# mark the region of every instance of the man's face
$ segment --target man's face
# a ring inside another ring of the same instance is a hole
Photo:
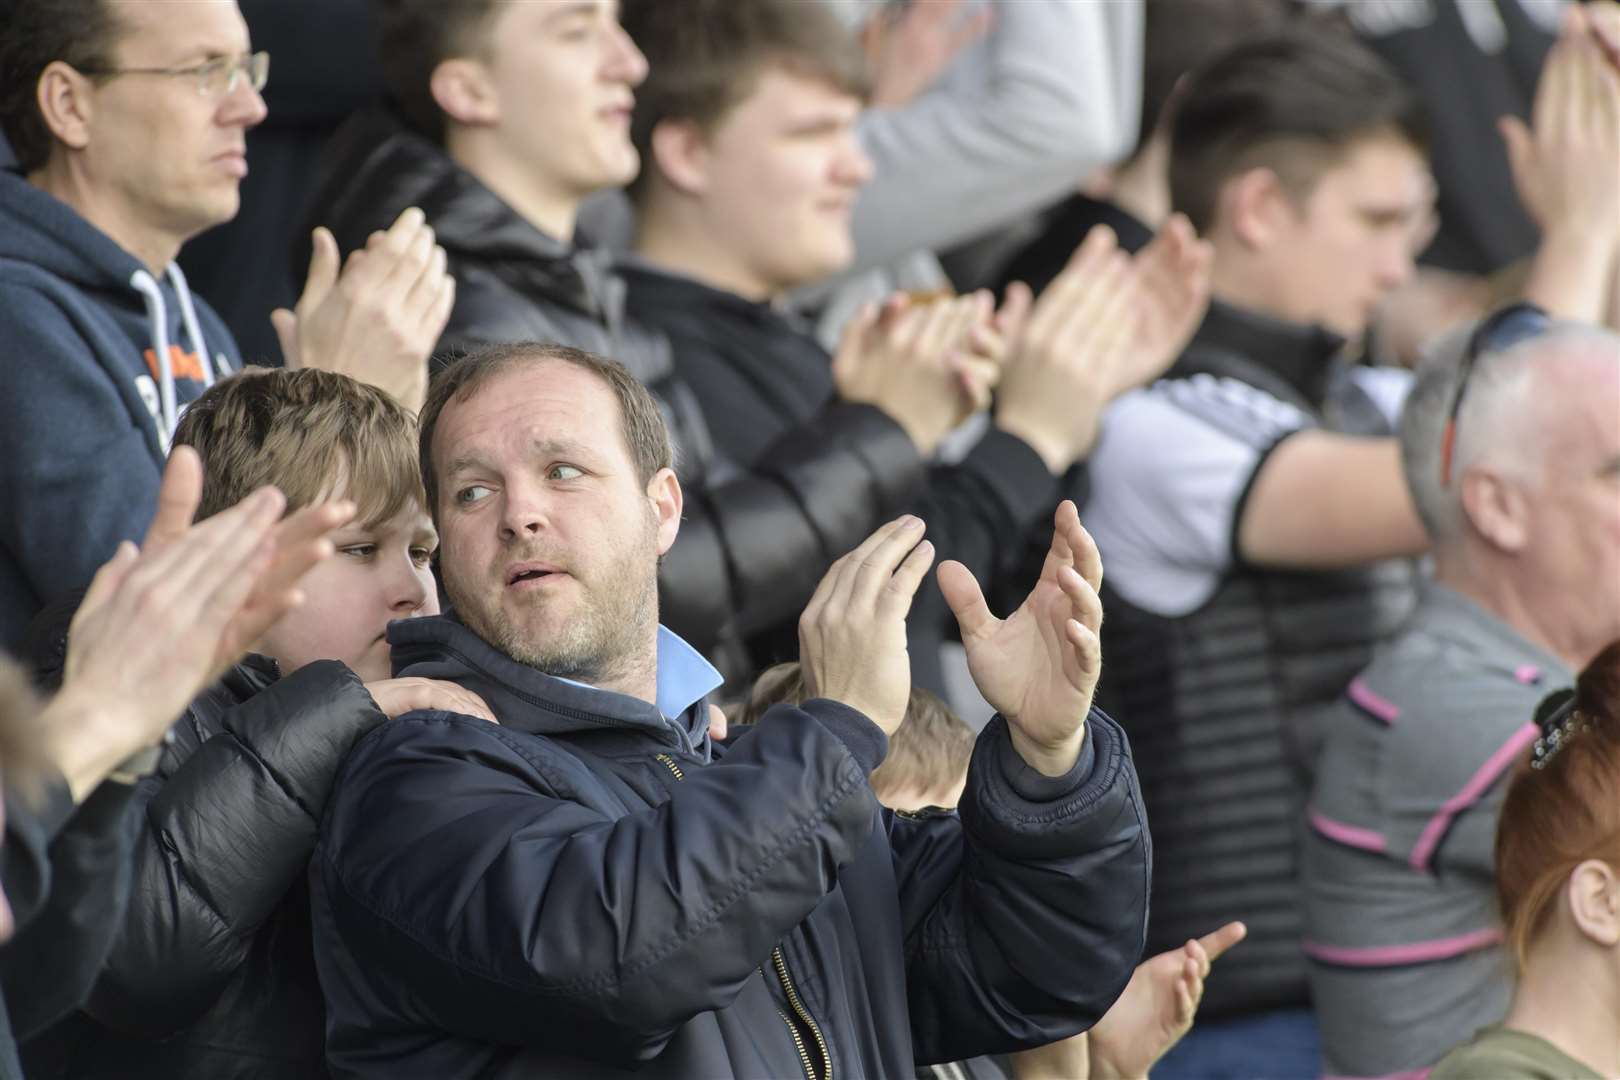
[[[1362,336],[1380,299],[1409,278],[1413,267],[1415,240],[1430,216],[1434,186],[1422,154],[1409,143],[1395,136],[1373,136],[1354,142],[1342,160],[1322,173],[1304,203],[1277,215],[1278,228],[1267,255],[1273,313],[1296,323],[1319,324],[1349,339]]]
[[[626,184],[636,175],[639,157],[628,136],[635,89],[647,76],[646,60],[619,25],[617,0],[553,0],[543,3],[502,3],[490,26],[486,67],[496,98],[498,113],[496,122],[504,146],[548,188],[580,198],[595,191]]]
[[[849,216],[859,190],[871,177],[872,165],[855,140],[854,124],[861,110],[861,100],[824,82],[773,67],[762,72],[753,93],[726,114],[707,140],[705,205],[707,224],[749,277],[761,283],[772,294],[827,277],[848,265],[854,255]]]
[[[191,76],[130,74],[109,78],[94,88],[84,164],[99,199],[139,225],[183,240],[234,217],[239,205],[238,185],[246,174],[245,131],[265,119],[265,103],[244,77],[224,96],[212,99],[198,92],[198,80]],[[110,10],[120,31],[110,64],[117,68],[171,68],[196,66],[217,58],[239,58],[249,53],[249,33],[234,0],[188,0],[184,3],[110,0]]]
[[[1613,346],[1583,345],[1575,355],[1549,357],[1545,369],[1538,371],[1538,426],[1545,440],[1541,479],[1527,491],[1526,525],[1529,531],[1524,550],[1542,595],[1567,597],[1567,625],[1595,649],[1620,636],[1620,358]]]
[[[306,602],[277,622],[265,635],[255,649],[277,659],[285,675],[317,660],[341,660],[367,683],[392,677],[390,647],[385,637],[388,624],[394,620],[438,613],[437,589],[429,563],[438,539],[428,515],[413,501],[395,517],[380,523],[352,523],[330,535],[337,553],[316,566],[298,583]]]
[[[626,446],[619,400],[596,374],[562,360],[538,361],[494,377],[463,400],[450,402],[441,413],[432,446],[444,547],[440,565],[446,590],[457,616],[484,639],[518,661],[551,674],[599,686],[649,660],[657,622],[657,563],[675,540],[680,504],[662,504],[649,493],[675,481],[665,469],[644,486]]]

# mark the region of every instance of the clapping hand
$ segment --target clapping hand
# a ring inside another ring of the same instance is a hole
[[[412,207],[402,212],[387,232],[373,232],[364,249],[353,251],[339,273],[340,256],[335,238],[325,227],[314,230],[312,256],[304,290],[293,310],[277,309],[271,316],[288,368],[311,367],[343,374],[383,389],[411,411],[418,412],[426,396],[428,359],[449,318],[455,299],[455,280],[446,272],[447,257],[420,209]]]
[[[971,676],[984,699],[1006,719],[1014,745],[1027,764],[1049,777],[1065,774],[1077,759],[1101,663],[1099,630],[1103,613],[1098,594],[1103,573],[1095,543],[1081,525],[1074,502],[1065,500],[1056,512],[1054,536],[1037,583],[1020,607],[1006,621],[994,618],[972,573],[959,562],[945,562],[938,570],[939,585],[958,622]]]

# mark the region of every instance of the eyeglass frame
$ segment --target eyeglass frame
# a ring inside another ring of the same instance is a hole
[[[1460,360],[1455,388],[1442,434],[1440,461],[1440,484],[1443,489],[1451,486],[1457,423],[1469,380],[1482,354],[1499,352],[1546,332],[1551,322],[1551,315],[1537,304],[1521,301],[1501,308],[1484,318],[1469,337]],[[1511,330],[1511,324],[1523,318],[1536,319],[1536,326]]]
[[[110,77],[128,75],[192,76],[196,79],[196,88],[199,96],[219,100],[228,96],[236,90],[244,76],[255,93],[261,92],[268,83],[270,56],[269,51],[262,50],[236,57],[218,57],[196,65],[174,68],[79,68],[81,74],[96,77]],[[210,93],[207,83],[211,70],[222,65],[227,74],[223,88],[218,93]]]

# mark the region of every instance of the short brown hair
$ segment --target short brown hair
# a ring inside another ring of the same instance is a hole
[[[286,495],[288,513],[338,493],[357,503],[356,521],[372,524],[387,521],[412,504],[427,507],[416,463],[416,425],[411,413],[383,391],[342,375],[309,368],[293,370],[249,367],[210,388],[186,409],[177,428],[174,444],[194,446],[203,461],[204,481],[198,520],[220,512],[263,485],[274,484]]]
[[[1172,129],[1170,178],[1173,208],[1185,214],[1198,232],[1206,234],[1214,223],[1221,190],[1230,179],[1256,167],[1272,167],[1296,201],[1307,197],[1318,179],[1357,143],[1369,137],[1392,133],[1422,151],[1427,145],[1420,104],[1397,75],[1374,52],[1348,34],[1323,30],[1303,23],[1251,37],[1213,58],[1192,76],[1175,109]]]
[[[486,50],[481,35],[486,32],[496,8],[496,0],[378,0],[375,4],[383,79],[388,95],[410,125],[418,132],[438,142],[443,142],[445,118],[431,91],[431,76],[440,63],[459,56],[480,55]]]
[[[1533,768],[1526,756],[1510,784],[1501,807],[1495,849],[1497,897],[1512,954],[1522,971],[1532,944],[1544,929],[1572,870],[1588,859],[1602,859],[1620,873],[1620,640],[1608,645],[1579,676],[1569,717],[1569,730],[1543,768]]]
[[[58,60],[82,72],[113,67],[113,53],[121,25],[105,0],[0,0],[0,125],[15,154],[19,168],[25,175],[46,165],[55,140],[37,105],[37,87],[46,66]]]
[[[612,390],[620,405],[621,433],[642,485],[646,485],[659,470],[674,467],[674,450],[665,418],[657,402],[645,386],[620,363],[574,347],[533,342],[522,342],[483,347],[454,359],[433,376],[420,417],[420,474],[427,496],[429,512],[437,522],[437,483],[432,460],[432,445],[436,427],[445,408],[454,401],[466,401],[481,385],[515,368],[555,361],[565,362],[594,374]]]
[[[750,95],[764,69],[776,64],[802,76],[821,80],[864,100],[869,95],[870,81],[864,56],[853,35],[826,3],[803,0],[624,0],[620,22],[649,62],[649,75],[636,92],[630,137],[643,162],[642,174],[631,184],[634,193],[653,160],[650,147],[653,130],[666,120],[686,121],[711,131],[734,106]]]
[[[927,795],[953,788],[967,772],[976,739],[975,732],[938,697],[922,687],[912,686],[904,721],[889,741],[887,758],[871,776],[871,785],[880,798],[908,792]],[[799,662],[786,662],[767,669],[756,679],[746,703],[738,710],[734,721],[740,725],[756,723],[773,704],[801,704],[809,696]]]

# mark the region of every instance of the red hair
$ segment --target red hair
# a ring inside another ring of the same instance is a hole
[[[1545,928],[1562,889],[1576,865],[1591,859],[1602,859],[1620,871],[1620,640],[1608,645],[1579,676],[1570,718],[1570,732],[1540,769],[1522,762],[1506,794],[1499,819],[1495,855],[1498,901],[1512,952],[1522,971],[1530,946]]]

